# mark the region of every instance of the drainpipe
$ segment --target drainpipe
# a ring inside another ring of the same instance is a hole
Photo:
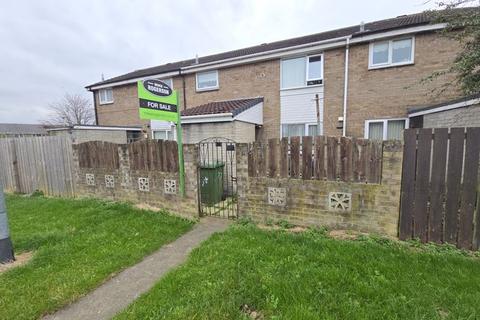
[[[15,260],[14,255],[12,242],[11,241],[9,232],[7,215],[3,190],[1,183],[0,184],[0,264],[3,263],[11,262]]]
[[[349,71],[348,73],[349,63],[349,45],[351,36],[350,36],[346,38],[345,61],[344,88],[343,111],[343,125],[342,134],[345,138],[346,134],[347,116],[347,106],[348,86],[348,77]]]

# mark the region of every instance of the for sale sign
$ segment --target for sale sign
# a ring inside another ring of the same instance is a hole
[[[140,106],[139,110],[140,118],[143,119],[162,120],[177,123],[179,119],[178,109],[177,92],[173,90],[165,83],[160,80],[152,79],[142,81],[138,81],[137,87],[138,87],[139,106]]]

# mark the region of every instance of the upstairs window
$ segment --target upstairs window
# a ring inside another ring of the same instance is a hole
[[[414,37],[408,38],[374,42],[370,44],[369,65],[370,69],[411,64],[414,62]]]
[[[112,103],[114,102],[113,97],[113,92],[112,88],[106,88],[108,89],[103,89],[99,90],[99,100],[100,104],[107,104]]]
[[[319,85],[323,83],[323,55],[314,55],[316,56],[311,56],[287,59],[282,60],[281,65],[281,85],[282,89],[297,88],[314,85]]]
[[[219,88],[218,76],[218,72],[219,71],[215,70],[214,71],[210,71],[198,73],[196,75],[196,89],[197,91],[201,91],[214,90]]]

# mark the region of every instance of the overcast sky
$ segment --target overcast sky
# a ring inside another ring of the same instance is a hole
[[[434,1],[420,0],[372,0],[368,1],[326,0],[285,1],[281,0],[222,0],[214,1],[110,0],[53,1],[46,0],[14,1],[0,0],[0,122],[35,123],[45,119],[48,113],[48,104],[61,98],[65,92],[82,94],[91,99],[91,94],[84,89],[86,85],[99,81],[102,73],[108,78],[138,69],[180,60],[239,48],[328,30],[355,24],[423,11],[435,6]]]

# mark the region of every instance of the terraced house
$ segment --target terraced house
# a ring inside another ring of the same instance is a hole
[[[97,123],[101,125],[147,125],[151,130],[151,138],[174,139],[176,134],[170,123],[140,120],[138,114],[137,80],[151,78],[162,79],[179,92],[186,142],[196,142],[206,137],[217,136],[230,138],[238,142],[244,142],[289,136],[322,134],[385,139],[401,139],[403,129],[420,121],[409,121],[409,111],[416,108],[422,109],[461,97],[461,92],[453,86],[440,95],[430,93],[433,89],[453,80],[451,76],[440,77],[428,83],[420,84],[421,80],[434,72],[448,69],[460,47],[455,41],[438,33],[446,25],[433,23],[428,13],[417,13],[330,31],[172,63],[135,71],[87,86],[94,94]]]

